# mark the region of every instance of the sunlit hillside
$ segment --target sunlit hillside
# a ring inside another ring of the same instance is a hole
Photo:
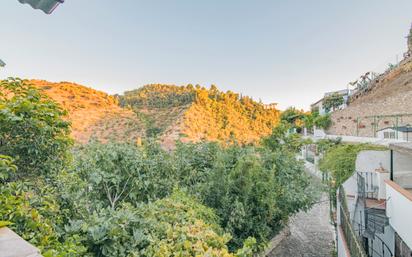
[[[83,143],[87,142],[92,136],[104,141],[111,139],[124,140],[135,140],[142,135],[143,129],[142,123],[133,111],[126,109],[120,107],[115,98],[107,94],[78,84],[67,82],[54,83],[41,80],[33,80],[30,82],[42,90],[51,98],[60,104],[64,109],[68,111],[68,118],[72,123],[72,135],[76,141]]]
[[[263,136],[268,135],[279,120],[279,112],[274,105],[266,106],[253,100],[249,97],[232,92],[223,92],[212,86],[209,90],[203,87],[190,85],[184,86],[162,85],[157,84],[145,86],[137,90],[126,92],[123,96],[119,96],[121,105],[131,107],[146,120],[147,130],[157,132],[165,147],[172,147],[176,140],[197,142],[202,140],[215,141],[226,143],[237,141],[242,144],[255,143]]]

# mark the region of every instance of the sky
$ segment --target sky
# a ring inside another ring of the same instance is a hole
[[[0,78],[12,77],[43,79],[55,82],[62,81],[76,82],[112,94],[134,89],[146,84],[159,83],[182,85],[199,84],[207,87],[214,84],[224,91],[230,90],[251,96],[266,103],[278,103],[281,110],[291,106],[307,109],[327,92],[346,88],[348,83],[368,71],[382,71],[406,50],[406,39],[412,20],[412,0],[363,0],[332,1],[328,0],[203,0],[146,0],[67,0],[50,15],[21,4],[16,0],[0,0],[0,58],[8,65],[0,71]]]

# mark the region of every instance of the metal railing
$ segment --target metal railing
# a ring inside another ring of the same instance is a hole
[[[340,186],[338,194],[340,205],[340,224],[346,241],[348,245],[349,252],[352,257],[368,257],[357,234],[352,226],[352,224],[349,213],[346,199],[346,195],[344,190],[342,186]]]
[[[362,224],[353,221],[353,225],[357,228],[353,230],[357,233],[357,234],[359,238],[362,238],[363,244],[363,248],[365,252],[367,257],[392,257],[394,256],[392,252],[389,247],[381,237],[373,233],[372,235]]]
[[[357,172],[357,176],[358,194],[359,198],[365,199],[368,198],[377,199],[378,197],[379,190],[378,181],[378,177],[376,172]]]
[[[350,216],[345,193],[344,188],[340,185],[338,196],[340,204],[340,224],[342,228],[345,239],[347,243],[350,254],[354,257],[392,257],[393,255],[391,250],[382,238],[378,236],[375,232],[384,232],[381,227],[377,228],[382,223],[386,224],[386,220],[381,220],[382,217],[378,217],[366,208],[366,224],[359,223],[350,218]]]

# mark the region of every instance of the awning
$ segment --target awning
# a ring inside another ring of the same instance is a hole
[[[47,14],[51,14],[55,9],[60,4],[64,3],[64,0],[17,0],[21,3],[24,4],[28,4],[35,9],[39,9],[46,13]]]

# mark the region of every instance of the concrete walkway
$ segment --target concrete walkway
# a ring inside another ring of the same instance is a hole
[[[273,250],[266,256],[270,257],[331,257],[334,249],[334,242],[335,234],[333,226],[329,223],[329,202],[327,193],[322,193],[319,202],[312,207],[312,209],[307,212],[301,212],[292,217],[290,223],[290,236],[286,238]],[[319,179],[313,176],[313,182],[321,191],[323,187]]]

